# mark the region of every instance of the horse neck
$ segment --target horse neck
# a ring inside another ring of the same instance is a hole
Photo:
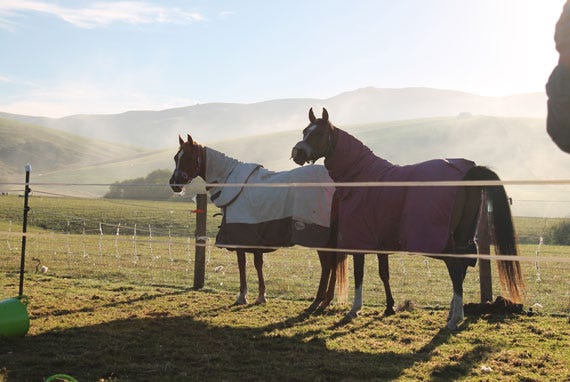
[[[208,183],[224,183],[229,175],[238,164],[243,163],[209,147],[205,147],[204,174],[203,178]]]
[[[200,159],[200,163],[199,176],[203,178],[205,181],[206,177],[206,147],[204,146],[200,146],[200,153],[199,151]]]
[[[387,169],[394,166],[390,162],[377,156],[365,145],[359,140],[341,129],[335,128],[334,147],[330,155],[325,158],[325,165],[332,179],[336,181],[349,181],[370,180],[370,174],[380,174]]]

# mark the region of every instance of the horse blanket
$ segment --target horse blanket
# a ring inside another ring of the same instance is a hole
[[[334,187],[326,169],[322,166],[312,166],[296,168],[289,171],[276,172],[268,170],[257,164],[240,162],[210,148],[206,148],[206,182],[211,183],[236,183],[237,187],[213,187],[209,189],[210,198],[215,205],[221,208],[223,214],[222,223],[216,238],[216,245],[227,247],[232,245],[284,247],[296,244],[311,247],[325,246],[329,244],[331,225],[331,207]],[[329,186],[305,187],[244,187],[238,184],[307,183],[329,183]]]
[[[435,253],[442,253],[450,236],[449,229],[457,187],[441,187],[361,187],[355,188],[337,187],[338,209],[338,247],[348,249],[369,249]],[[377,181],[453,181],[462,180],[475,163],[465,159],[448,159],[432,160],[412,165],[401,166],[395,165],[377,156],[359,140],[338,128],[338,139],[334,153],[326,158],[325,165],[332,179],[336,182]]]

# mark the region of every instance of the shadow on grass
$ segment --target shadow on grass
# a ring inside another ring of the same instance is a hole
[[[171,296],[186,295],[192,288],[179,288],[178,290],[166,293],[162,292],[158,292],[154,294],[143,293],[139,296],[133,298],[129,298],[123,301],[118,301],[104,304],[96,309],[99,309],[115,308],[130,305],[137,302],[150,301],[167,296]],[[63,309],[40,313],[34,313],[33,318],[40,318],[50,316],[58,316],[89,312],[93,312],[96,308],[90,307],[82,307],[84,308],[72,309]],[[115,291],[120,292],[120,289]]]
[[[316,337],[314,331],[302,331],[291,336],[280,334],[281,329],[303,324],[309,316],[302,312],[298,316],[257,328],[243,328],[227,326],[213,326],[190,316],[176,317],[163,316],[118,320],[107,323],[56,331],[0,342],[0,364],[8,369],[8,381],[38,381],[57,373],[69,374],[82,381],[92,381],[111,378],[115,381],[243,380],[311,380],[366,379],[391,380],[400,377],[406,369],[430,360],[454,334],[446,330],[441,330],[419,350],[407,353],[399,353],[389,350],[374,354],[357,351],[338,351],[327,348],[326,338]],[[474,366],[487,357],[492,350],[484,346],[478,346],[455,360],[451,360],[446,366],[433,370],[430,379],[439,380],[460,378],[470,372]],[[468,318],[462,326],[463,331],[478,318]]]

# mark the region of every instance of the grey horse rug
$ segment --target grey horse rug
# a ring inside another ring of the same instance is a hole
[[[442,253],[446,246],[450,236],[449,230],[453,206],[458,187],[360,187],[356,188],[342,187],[337,188],[338,208],[338,248],[347,249],[369,249],[435,253]],[[465,159],[447,159],[433,160],[411,165],[399,166],[377,156],[359,140],[338,128],[338,138],[334,152],[324,161],[331,177],[335,182],[428,181],[453,181],[462,180],[475,163]]]
[[[319,247],[329,245],[331,232],[331,209],[334,187],[326,169],[322,166],[311,166],[298,168],[288,171],[275,172],[268,170],[257,164],[241,162],[210,148],[206,148],[206,183],[235,184],[237,186],[213,186],[208,191],[212,202],[222,210],[223,216],[221,225],[216,238],[216,245],[225,247],[238,246],[258,246],[281,247],[296,245],[311,247]],[[295,187],[244,187],[243,184],[254,185],[274,183],[329,183],[325,186]]]

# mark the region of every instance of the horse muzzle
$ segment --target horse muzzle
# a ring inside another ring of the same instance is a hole
[[[310,147],[306,142],[302,141],[301,141],[296,144],[292,150],[291,158],[292,158],[295,163],[301,166],[308,162],[311,151],[312,151]]]
[[[175,171],[175,172],[171,177],[169,181],[170,186],[173,191],[174,192],[178,193],[182,192],[183,188],[183,184],[184,186],[187,182],[187,179],[182,179],[183,177],[179,171]]]

